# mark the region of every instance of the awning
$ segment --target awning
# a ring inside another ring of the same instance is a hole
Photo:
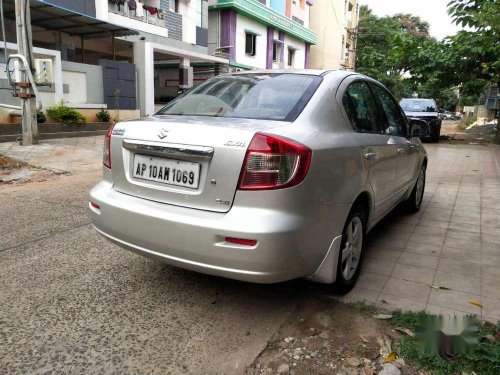
[[[81,14],[52,5],[46,4],[41,1],[31,0],[31,25],[39,27],[48,30],[62,32],[74,36],[79,36],[86,39],[107,38],[112,36],[119,37],[133,35],[139,35],[139,32],[101,21],[89,16]],[[15,20],[15,4],[14,0],[4,0],[4,14],[7,19]]]

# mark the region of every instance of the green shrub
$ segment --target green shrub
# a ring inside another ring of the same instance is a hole
[[[109,112],[107,111],[102,108],[96,115],[97,119],[101,122],[109,122],[111,117]]]
[[[46,122],[46,117],[43,111],[37,111],[37,123],[38,123],[42,124]]]
[[[466,125],[468,126],[477,121],[477,117],[473,116],[474,117],[468,117],[466,120]]]
[[[47,109],[47,114],[53,119],[66,125],[77,124],[85,124],[86,118],[79,112],[75,109],[67,106],[62,102],[58,105]]]

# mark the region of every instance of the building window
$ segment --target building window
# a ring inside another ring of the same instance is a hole
[[[245,52],[246,54],[251,56],[255,56],[256,52],[256,41],[257,35],[255,34],[249,33],[245,33]]]
[[[202,0],[196,0],[195,4],[196,18],[196,26],[198,27],[202,27],[202,18],[203,16],[202,11],[203,7],[202,4]]]
[[[295,49],[289,47],[288,50],[288,66],[293,66],[294,62]]]
[[[178,13],[179,11],[179,0],[169,0],[169,9],[170,11]]]
[[[280,43],[276,42],[273,42],[273,54],[272,59],[273,57],[273,62],[278,62],[278,57],[280,50]]]

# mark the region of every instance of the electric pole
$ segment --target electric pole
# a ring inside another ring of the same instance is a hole
[[[32,145],[38,143],[38,136],[37,113],[36,99],[31,88],[31,83],[28,76],[27,71],[32,71],[32,67],[34,66],[31,23],[30,10],[30,0],[15,0],[16,30],[18,49],[18,53],[26,58],[27,66],[23,64],[19,64],[21,81],[16,83],[19,88],[18,96],[20,97],[21,101],[22,127],[22,136],[21,145]]]

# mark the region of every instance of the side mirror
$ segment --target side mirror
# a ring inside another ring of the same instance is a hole
[[[429,125],[427,121],[419,119],[413,118],[409,118],[410,128],[410,134],[408,134],[412,137],[427,137],[429,134]]]

